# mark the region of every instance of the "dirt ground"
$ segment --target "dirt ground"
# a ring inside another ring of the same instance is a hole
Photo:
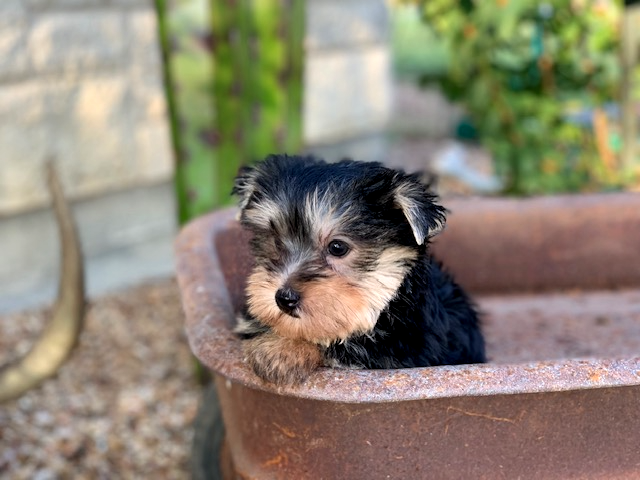
[[[189,461],[192,433],[192,423],[200,396],[200,388],[194,380],[193,363],[183,330],[183,317],[177,285],[172,278],[95,300],[90,306],[79,346],[57,376],[16,401],[0,406],[0,478],[45,480],[52,479],[85,479],[141,478],[176,479],[189,478]],[[0,317],[0,365],[8,363],[10,356],[26,352],[48,318],[48,311],[33,311]]]

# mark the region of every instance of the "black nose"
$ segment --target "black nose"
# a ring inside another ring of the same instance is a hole
[[[285,287],[280,289],[276,292],[275,299],[278,306],[284,313],[291,314],[296,308],[299,304],[301,298],[298,292],[289,287]]]

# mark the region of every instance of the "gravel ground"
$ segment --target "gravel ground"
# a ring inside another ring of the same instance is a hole
[[[183,317],[177,285],[173,278],[94,300],[90,306],[80,344],[58,375],[16,401],[0,406],[0,479],[76,479],[149,478],[176,479],[189,478],[188,463],[191,449],[192,425],[201,391],[194,379],[192,360],[183,329]],[[26,352],[40,331],[50,312],[45,310],[0,316],[0,365],[6,364],[11,358]]]

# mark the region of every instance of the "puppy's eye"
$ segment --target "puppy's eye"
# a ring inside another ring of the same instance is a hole
[[[340,240],[332,240],[329,244],[327,248],[328,253],[333,256],[338,257],[343,257],[348,253],[350,249],[348,244]]]

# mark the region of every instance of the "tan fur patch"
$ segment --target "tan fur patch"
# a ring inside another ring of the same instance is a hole
[[[267,333],[243,342],[243,347],[248,362],[256,374],[264,380],[279,385],[293,385],[301,383],[316,369],[323,365],[323,355],[320,348],[316,345],[302,340],[281,337],[273,333]]]
[[[355,334],[367,333],[373,329],[381,312],[394,297],[408,270],[407,262],[415,259],[417,254],[414,250],[404,247],[393,247],[384,251],[378,260],[376,271],[364,275],[347,267],[338,272],[329,272],[327,278],[294,286],[301,294],[302,300],[296,317],[285,314],[278,308],[275,299],[275,292],[282,286],[283,280],[274,277],[261,267],[256,268],[249,278],[247,288],[249,313],[266,325],[270,326],[278,335],[292,339],[300,339],[325,346],[336,341],[342,341]]]
[[[300,339],[319,344],[327,344],[333,341],[346,338],[355,332],[366,331],[373,327],[367,305],[363,298],[360,289],[349,284],[345,279],[335,276],[302,285],[300,292],[303,299],[298,318],[283,314],[275,302],[275,293],[280,285],[263,269],[257,268],[249,278],[247,288],[249,313],[282,336],[294,339]]]
[[[417,257],[417,252],[407,247],[393,247],[385,250],[378,259],[377,267],[374,271],[363,276],[360,280],[359,284],[367,298],[367,302],[371,307],[371,309],[377,312],[376,320],[380,313],[389,303],[395,296],[397,291],[408,271],[407,262],[412,263]]]
[[[422,245],[428,237],[439,233],[444,227],[444,223],[440,223],[434,228],[430,230],[422,230],[420,220],[421,212],[413,197],[419,197],[423,195],[422,184],[407,183],[403,183],[397,187],[395,194],[395,198],[397,205],[401,208],[411,227],[416,241],[418,245]]]
[[[335,275],[317,282],[306,283],[301,290],[303,300],[300,319],[289,318],[293,321],[282,322],[276,329],[283,335],[298,338],[304,338],[309,341],[325,345],[337,340],[343,340],[356,333],[369,331],[374,325],[371,320],[370,310],[360,288],[351,284],[344,278]]]
[[[272,327],[278,324],[281,317],[285,315],[277,306],[275,302],[275,293],[281,285],[262,267],[256,267],[248,279],[246,290],[248,298],[247,303],[249,314],[258,319],[262,323]]]
[[[251,207],[243,210],[243,216],[244,220],[253,225],[267,229],[269,228],[271,223],[277,223],[282,214],[281,210],[277,202],[269,199],[264,199],[259,202],[254,202]]]
[[[340,216],[337,215],[336,208],[332,199],[336,194],[331,188],[321,193],[316,189],[309,195],[305,198],[304,209],[305,215],[314,230],[313,239],[323,246],[333,235],[336,231],[340,230],[345,218],[348,218],[348,210]]]

